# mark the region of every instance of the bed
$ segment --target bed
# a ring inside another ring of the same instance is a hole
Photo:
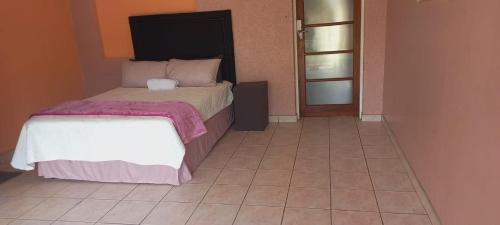
[[[155,104],[166,102],[176,102],[187,103],[196,109],[204,124],[206,132],[186,142],[171,118],[155,116],[89,115],[51,115],[32,117],[23,126],[16,150],[11,164],[16,168],[30,170],[37,167],[39,176],[50,178],[111,182],[170,184],[177,185],[187,182],[192,178],[192,174],[233,122],[232,97],[232,86],[236,82],[231,17],[231,11],[224,11],[138,16],[129,18],[135,56],[134,61],[160,61],[174,59],[202,59],[222,55],[220,66],[221,81],[215,87],[183,87],[168,91],[153,91],[143,88],[118,88],[87,99],[88,102],[121,101],[137,101]]]

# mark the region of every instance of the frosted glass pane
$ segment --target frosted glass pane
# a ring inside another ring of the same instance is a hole
[[[306,70],[306,78],[309,79],[342,78],[351,77],[353,76],[353,57],[352,53],[344,53],[340,54],[314,55],[308,55],[305,60]]]
[[[354,0],[304,0],[304,17],[305,24],[331,23],[335,22],[339,22],[352,21],[354,12]]]
[[[314,105],[337,104],[352,104],[352,81],[329,81],[327,82],[308,82],[306,88],[306,105]]]
[[[318,27],[312,27],[306,28],[307,32],[305,35],[305,48],[306,52],[317,52],[330,51],[353,50],[353,28],[352,24],[347,24],[345,25],[341,25]]]

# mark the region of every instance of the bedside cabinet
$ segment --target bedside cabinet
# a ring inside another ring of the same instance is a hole
[[[260,81],[258,82],[242,82],[237,84],[234,90],[235,123],[235,129],[243,131],[260,131],[265,130],[269,122],[268,101],[268,85],[267,81]]]

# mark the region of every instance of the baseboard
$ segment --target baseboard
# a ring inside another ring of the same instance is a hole
[[[269,116],[269,121],[272,122],[276,123],[279,122],[284,123],[293,122],[297,122],[297,116]]]
[[[389,134],[390,138],[398,153],[404,165],[403,165],[407,171],[410,179],[415,189],[417,194],[421,200],[424,207],[431,221],[432,225],[441,225],[441,222],[424,189],[420,183],[408,161],[399,144],[392,130],[384,117],[382,116],[381,120]]]
[[[371,115],[365,114],[361,116],[361,120],[367,122],[371,122],[376,121],[378,122],[383,120],[383,116],[380,114],[373,114]]]

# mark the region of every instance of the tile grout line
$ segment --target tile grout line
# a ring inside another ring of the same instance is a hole
[[[241,145],[246,138],[249,132],[245,131],[244,136],[236,146],[236,150],[231,153],[231,157],[225,162],[223,167],[220,172],[216,177],[213,182],[207,190],[203,196],[200,200],[196,205],[195,209],[191,212],[190,216],[189,216],[184,224],[187,224],[194,214],[198,209],[202,203],[204,199],[212,187],[216,185],[216,182],[222,173],[230,159],[234,156]],[[209,151],[211,152],[213,149]],[[227,133],[223,134],[226,135]],[[231,128],[232,127],[228,128],[231,129]]]
[[[286,209],[287,208],[289,192],[290,192],[292,179],[295,172],[295,165],[297,158],[298,153],[298,149],[300,145],[300,140],[302,136],[302,132],[304,120],[301,120],[299,128],[300,128],[298,137],[298,141],[293,162],[292,169],[290,176],[287,193],[286,195],[285,202],[283,207],[283,211],[280,224],[282,225],[283,223],[284,218]]]
[[[363,159],[364,159],[371,185],[372,185],[373,193],[377,205],[378,213],[381,223],[383,225],[385,224],[382,218],[382,212],[381,212],[379,200],[373,183],[373,177],[372,179],[370,168],[369,168],[367,160],[363,142],[359,128],[359,122],[357,121],[356,120],[355,124],[358,136],[361,146],[363,153]]]
[[[328,161],[329,166],[329,170],[330,188],[330,211],[329,209],[330,215],[330,224],[333,224],[333,209],[334,211],[333,202],[333,181],[332,176],[334,175],[332,171],[332,148],[334,148],[334,145],[332,145],[333,138],[331,137],[336,134],[335,133],[333,129],[333,126],[331,116],[329,119],[328,117],[328,121],[329,141],[328,143],[329,147],[329,163]]]
[[[232,223],[234,225],[236,222],[236,220],[240,211],[244,204],[245,200],[252,185],[254,179],[255,179],[257,172],[260,167],[265,156],[265,154],[268,150],[273,137],[278,127],[279,123],[280,122],[277,122],[275,127],[274,127],[270,138],[269,141],[266,146],[266,150],[265,150],[263,155],[262,155],[256,170],[252,177],[252,178],[246,192],[245,193],[241,203],[237,211]],[[248,132],[247,135],[246,134],[245,139],[247,138]]]

